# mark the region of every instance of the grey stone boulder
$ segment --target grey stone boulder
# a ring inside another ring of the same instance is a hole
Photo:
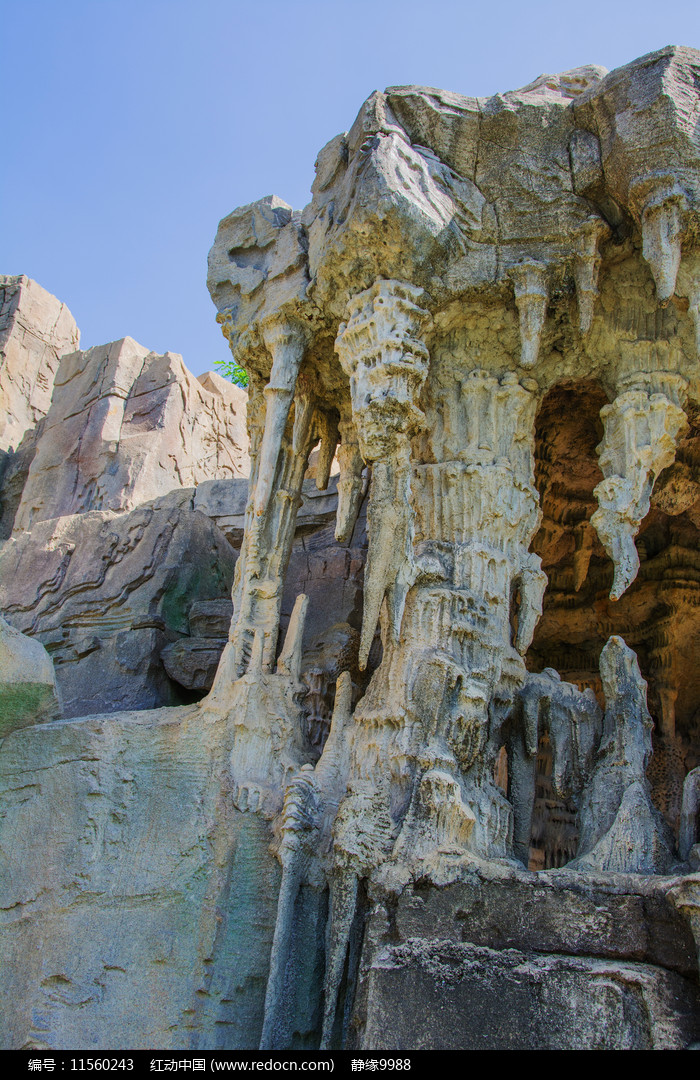
[[[43,645],[15,629],[0,616],[0,737],[7,735],[10,731],[42,721],[50,721],[59,717],[61,710],[53,665],[50,657]]]

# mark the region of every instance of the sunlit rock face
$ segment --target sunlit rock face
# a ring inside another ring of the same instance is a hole
[[[249,373],[250,475],[229,632],[210,694],[171,719],[170,750],[198,763],[185,789],[202,839],[185,883],[170,864],[152,873],[150,934],[166,917],[160,897],[172,889],[207,914],[178,930],[170,984],[160,990],[167,1045],[214,1048],[485,1049],[684,1048],[700,1037],[698,787],[700,690],[694,658],[698,632],[699,414],[700,53],[669,47],[609,74],[591,65],[486,100],[423,87],[395,87],[369,97],[351,127],[319,152],[310,205],[298,212],[272,195],[224,217],[209,258],[209,288],[234,357]],[[337,461],[336,544],[355,549],[366,513],[367,540],[361,603],[305,635],[322,596],[311,587],[289,604],[306,466],[315,447],[314,481],[325,492]],[[149,783],[165,783],[159,716],[133,736],[148,742]],[[104,729],[141,722],[135,713],[82,722],[98,759]],[[47,1044],[60,1045],[73,1023],[67,1006],[53,1004]],[[133,973],[134,915],[127,941],[114,941],[110,963]],[[109,854],[130,866],[137,836],[124,827]],[[13,837],[45,797],[36,793],[15,813]],[[172,828],[189,853],[191,820],[185,811]],[[15,778],[28,733],[9,737]],[[151,810],[141,795],[119,809],[126,819]],[[44,1000],[48,985],[24,975],[24,994]],[[33,739],[59,739],[61,723],[29,729]],[[39,1038],[16,1019],[12,1038]],[[221,928],[212,935],[211,906],[221,910]]]

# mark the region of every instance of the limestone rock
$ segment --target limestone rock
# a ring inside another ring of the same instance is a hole
[[[261,1024],[264,984],[279,876],[264,826],[220,803],[227,744],[224,723],[203,723],[195,706],[182,708],[120,713],[38,726],[13,733],[4,740],[0,779],[4,813],[0,838],[0,941],[3,952],[3,1003],[0,1040],[3,1047],[41,1046],[56,1049],[105,1046],[114,1049],[165,1047],[183,1050],[182,1015],[189,1015],[190,1043],[206,1051],[237,1043],[251,1048]],[[258,1001],[237,1010],[236,980],[258,987]],[[239,852],[232,880],[228,871],[234,848]],[[270,940],[261,946],[260,932],[265,924]]]
[[[199,599],[217,599],[230,591],[236,556],[223,534],[204,515],[192,509],[193,494],[176,492],[124,514],[96,511],[36,523],[30,531],[17,534],[0,549],[0,607],[12,625],[47,646],[56,666],[56,676],[68,717],[127,708],[149,708],[182,700],[161,663],[160,653],[167,642],[188,634],[188,609]]]
[[[21,633],[0,617],[0,739],[10,731],[42,721],[55,720],[60,714],[61,710],[53,665],[49,655],[41,643]]]
[[[166,646],[159,655],[169,676],[182,686],[196,690],[209,690],[213,684],[220,657],[227,640],[233,609],[229,599],[194,602],[189,612],[189,624],[190,636]]]
[[[618,1050],[685,1049],[697,1036],[697,992],[693,984],[669,973],[640,964],[551,956],[531,956],[512,950],[498,952],[469,945],[422,941],[417,939],[400,946],[389,946],[375,960],[369,979],[366,1025],[359,1052],[399,1054],[410,1049],[511,1050]]]
[[[630,872],[664,873],[672,863],[673,844],[668,827],[651,801],[650,786],[645,776],[651,753],[651,718],[646,707],[646,685],[640,675],[636,657],[620,638],[612,637],[601,654],[601,674],[606,704],[602,742],[589,787],[584,794],[580,817],[580,852],[573,865],[583,868]]]
[[[697,1035],[700,1023],[694,939],[683,913],[690,901],[683,883],[693,879],[665,879],[616,874],[581,874],[565,870],[537,873],[493,865],[453,869],[451,882],[439,884],[430,876],[406,885],[400,896],[375,887],[359,968],[354,1023],[354,1052],[375,1053],[391,1039],[394,1050],[451,1048],[476,1049],[496,1048],[571,1049],[581,1046],[632,1048],[671,1046],[684,1049]]]
[[[530,550],[542,520],[536,470],[538,412],[545,396],[584,384],[596,402],[600,463],[587,470],[581,507],[570,508],[570,478],[563,469],[563,513],[542,546],[547,555],[570,543],[574,568],[567,589],[583,590],[590,567],[605,548],[616,568],[611,601],[631,586],[642,560],[634,544],[650,511],[654,483],[682,448],[698,398],[695,292],[688,284],[699,217],[696,149],[690,134],[697,107],[696,53],[669,48],[610,74],[592,67],[538,79],[524,88],[479,101],[421,87],[391,88],[368,98],[351,128],[320,151],[310,205],[299,216],[270,197],[240,209],[223,221],[212,251],[210,289],[234,356],[250,369],[253,461],[230,639],[217,674],[213,698],[222,703],[227,683],[239,683],[262,648],[262,671],[272,672],[302,475],[316,440],[327,450],[340,439],[336,535],[346,541],[355,520],[364,462],[368,470],[368,555],[364,584],[359,667],[364,667],[378,624],[383,651],[381,663],[356,707],[337,773],[322,753],[313,775],[294,777],[287,796],[307,823],[336,817],[329,842],[321,826],[304,828],[295,865],[310,883],[321,872],[330,888],[322,1047],[340,1038],[343,973],[351,970],[362,888],[381,878],[397,886],[436,864],[527,856],[534,829],[531,799],[545,741],[551,749],[551,783],[559,798],[581,803],[581,865],[659,873],[672,862],[671,844],[644,773],[652,746],[640,675],[610,676],[610,644],[600,671],[609,696],[601,750],[599,707],[578,681],[565,686],[544,654],[543,676],[530,676],[524,661],[546,603],[547,581],[539,552]],[[284,891],[274,941],[295,932],[296,882]],[[280,969],[274,959],[264,1039],[279,1029]],[[651,119],[663,177],[646,150]],[[619,751],[620,769],[604,778],[610,743]],[[689,304],[669,305],[678,279]],[[284,289],[271,268],[284,267]]]
[[[210,694],[190,712],[51,725],[52,739],[38,746],[34,728],[8,736],[13,798],[20,802],[4,851],[49,805],[34,789],[34,762],[50,773],[64,759],[80,774],[80,732],[106,803],[93,810],[79,774],[68,785],[81,793],[62,840],[51,834],[57,874],[78,905],[51,894],[46,940],[83,929],[77,909],[104,906],[100,864],[108,861],[130,932],[113,949],[134,1009],[139,992],[163,1002],[156,1024],[133,1024],[136,1039],[174,1039],[186,1029],[189,1046],[404,1048],[682,1048],[697,1040],[698,993],[691,935],[698,913],[694,875],[675,876],[670,822],[683,824],[684,870],[695,865],[694,780],[682,803],[683,778],[700,764],[696,651],[700,451],[697,255],[700,211],[696,131],[700,53],[670,47],[609,74],[594,66],[539,78],[525,87],[479,100],[423,87],[395,87],[371,95],[348,130],[321,149],[310,204],[299,213],[274,196],[239,208],[222,220],[210,255],[209,286],[232,356],[248,370],[249,483],[191,476],[160,506],[160,521],[176,510],[206,523],[204,551],[191,557],[213,577],[215,520],[240,547],[231,591],[233,615]],[[130,388],[174,363],[122,342],[95,359],[121,373],[79,425],[95,465],[77,472],[68,435],[62,453],[81,510],[115,497],[115,509],[33,524],[46,532],[37,610],[59,623],[49,601],[76,521],[97,531],[91,565],[106,545],[116,567],[149,535],[144,507],[124,514],[132,492],[124,404],[142,401]],[[79,1037],[103,1017],[85,989],[103,978],[93,949],[84,954],[86,975],[52,1008],[72,973],[13,960],[11,985],[36,1008],[55,1042]],[[136,935],[162,926],[161,887],[188,926],[174,937],[171,985],[137,978]],[[7,949],[25,948],[25,903],[38,899],[34,879],[9,874]],[[183,601],[162,625],[189,640],[190,658],[212,624]],[[169,853],[146,880],[132,865],[152,815]],[[61,585],[61,643],[95,615],[71,607],[87,586],[75,576],[73,592]],[[161,787],[183,789],[188,821],[175,829],[148,800]],[[160,591],[147,595],[151,633],[170,563],[155,541],[142,550]],[[17,523],[24,528],[49,498],[30,472]],[[120,433],[114,487],[89,487],[112,460],[110,415]],[[15,1039],[38,1039],[23,1006],[7,1011]],[[462,916],[433,900],[431,890],[458,887]],[[139,791],[131,818],[120,771],[127,764]],[[2,580],[22,577],[17,532]],[[75,836],[109,848],[87,867]],[[181,546],[172,588],[190,589]],[[522,868],[538,842],[544,874]],[[177,881],[172,852],[184,851],[183,884]],[[313,452],[316,498],[304,487]],[[221,583],[187,601],[225,596]],[[133,621],[124,654],[139,650]],[[186,899],[204,911],[201,933]],[[14,613],[33,595],[24,583]],[[337,503],[328,487],[335,459]],[[211,913],[223,920],[213,943]]]
[[[214,639],[191,636],[165,646],[159,654],[167,675],[181,686],[194,690],[208,690],[212,687],[221,655],[226,643],[226,638]]]
[[[227,637],[233,613],[233,607],[229,598],[223,599],[203,600],[193,603],[189,611],[189,628],[192,635],[213,639]]]
[[[361,616],[363,574],[366,555],[366,514],[364,506],[360,511],[349,543],[339,543],[334,536],[334,522],[338,509],[337,477],[333,477],[325,490],[319,492],[314,480],[305,480],[302,487],[302,504],[297,512],[296,530],[290,555],[280,613],[280,631],[285,633],[297,596],[302,592],[310,597],[309,616],[305,622],[303,648],[306,657],[303,677],[313,698],[307,696],[306,705],[309,726],[317,733],[312,741],[319,746],[325,738],[333,704],[332,690],[340,670],[337,665],[340,658],[348,656],[347,641],[354,640]],[[210,690],[219,660],[227,639],[232,615],[231,601],[227,598],[192,604],[189,619],[191,636],[166,646],[161,657],[170,677],[185,687]],[[248,486],[246,479],[205,481],[192,492],[194,507],[212,519],[236,549],[240,548]],[[317,651],[320,644],[340,621],[345,628],[342,635],[344,645],[327,650],[319,669]],[[354,670],[356,694],[367,682]],[[374,652],[370,662],[372,671],[377,664]],[[342,620],[352,620],[354,626]],[[353,654],[357,658],[356,642]]]
[[[49,410],[55,377],[61,356],[76,349],[79,343],[79,331],[68,308],[39,285],[24,275],[12,277],[2,275],[0,279],[0,451],[16,450],[25,436]]]
[[[245,424],[246,392],[211,373],[206,376],[206,386],[192,376],[176,354],[152,354],[128,337],[120,341],[64,356],[56,376],[54,396],[27,480],[14,524],[18,532],[30,528],[34,522],[96,510],[125,511],[179,487],[193,486],[204,480],[244,475],[248,464]]]

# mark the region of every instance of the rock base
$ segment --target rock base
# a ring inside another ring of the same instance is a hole
[[[397,897],[383,896],[368,918],[358,994],[348,1043],[360,1053],[396,1053],[427,1049],[503,1050],[588,1049],[684,1049],[700,1037],[700,994],[695,947],[691,932],[666,895],[676,879],[630,875],[593,876],[562,871],[543,874],[491,869],[467,874],[465,880],[441,888],[429,883],[414,884]]]

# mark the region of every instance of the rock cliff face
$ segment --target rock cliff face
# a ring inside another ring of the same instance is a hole
[[[8,425],[21,411],[14,401],[24,402],[25,429],[18,450],[6,452],[1,491],[5,542],[0,548],[0,607],[13,627],[46,646],[54,662],[65,717],[130,708],[149,708],[191,700],[190,690],[171,679],[160,657],[164,648],[189,635],[188,610],[194,604],[229,596],[237,553],[212,516],[195,507],[198,485],[245,483],[249,467],[245,392],[211,372],[195,380],[176,354],[155,355],[131,339],[77,352],[78,333],[64,306],[27,278],[7,279],[6,385],[15,393],[6,413]],[[21,364],[22,380],[7,381]]]
[[[0,541],[10,535],[29,467],[34,456],[42,420],[50,406],[56,373],[62,354],[77,349],[80,335],[77,327],[67,307],[26,276],[0,276]]]
[[[79,331],[67,307],[26,276],[11,277],[2,275],[0,279],[0,451],[17,450],[23,438],[47,414],[51,401],[55,376],[61,355],[77,348],[79,341]]]
[[[74,587],[64,587],[58,565],[85,523],[95,565],[108,549],[110,611],[128,609],[118,567],[137,549],[156,552],[149,523],[188,514],[199,545],[186,533],[143,586],[151,623],[129,623],[124,648],[142,627],[181,633],[163,652],[167,670],[193,694],[208,686],[228,613],[212,590],[195,593],[188,566],[211,576],[226,563],[209,537],[226,534],[240,549],[233,573],[231,622],[210,692],[195,705],[41,723],[11,732],[2,745],[8,810],[0,847],[10,873],[2,926],[13,1004],[6,1012],[7,1045],[154,1045],[203,1048],[343,1046],[365,1052],[445,1047],[479,1049],[684,1048],[700,1038],[700,858],[697,639],[700,370],[700,53],[669,47],[613,72],[587,66],[484,101],[423,87],[395,87],[369,97],[354,123],[319,152],[311,204],[299,213],[274,196],[238,209],[221,222],[209,260],[209,287],[234,358],[249,371],[250,474],[246,493],[219,477],[133,509],[129,449],[107,435],[114,405],[121,425],[136,391],[82,392],[79,426],[100,449],[78,482],[58,526],[43,509],[41,442],[25,488],[14,537],[0,553],[14,580],[41,545],[46,587],[27,610],[21,585],[5,613],[17,628],[52,641],[81,667],[77,632],[90,606],[77,562]],[[52,407],[67,448],[76,443],[60,381]],[[27,839],[51,884],[44,888],[25,867]],[[182,592],[181,623],[168,622],[168,589]],[[118,506],[101,468],[115,454]],[[313,507],[306,470],[313,448],[319,507]],[[138,366],[138,354],[122,342],[118,362]],[[57,582],[65,616],[57,617],[51,595]],[[121,914],[118,932],[105,933],[113,909]],[[119,1027],[127,1003],[140,1020]]]
[[[247,438],[245,428],[245,392],[210,372],[205,386],[188,372],[178,355],[157,356],[128,339],[64,356],[57,371],[52,401],[22,495],[14,526],[16,533],[30,529],[34,522],[95,510],[125,511],[179,487],[196,486],[201,480],[246,475],[248,469]]]

